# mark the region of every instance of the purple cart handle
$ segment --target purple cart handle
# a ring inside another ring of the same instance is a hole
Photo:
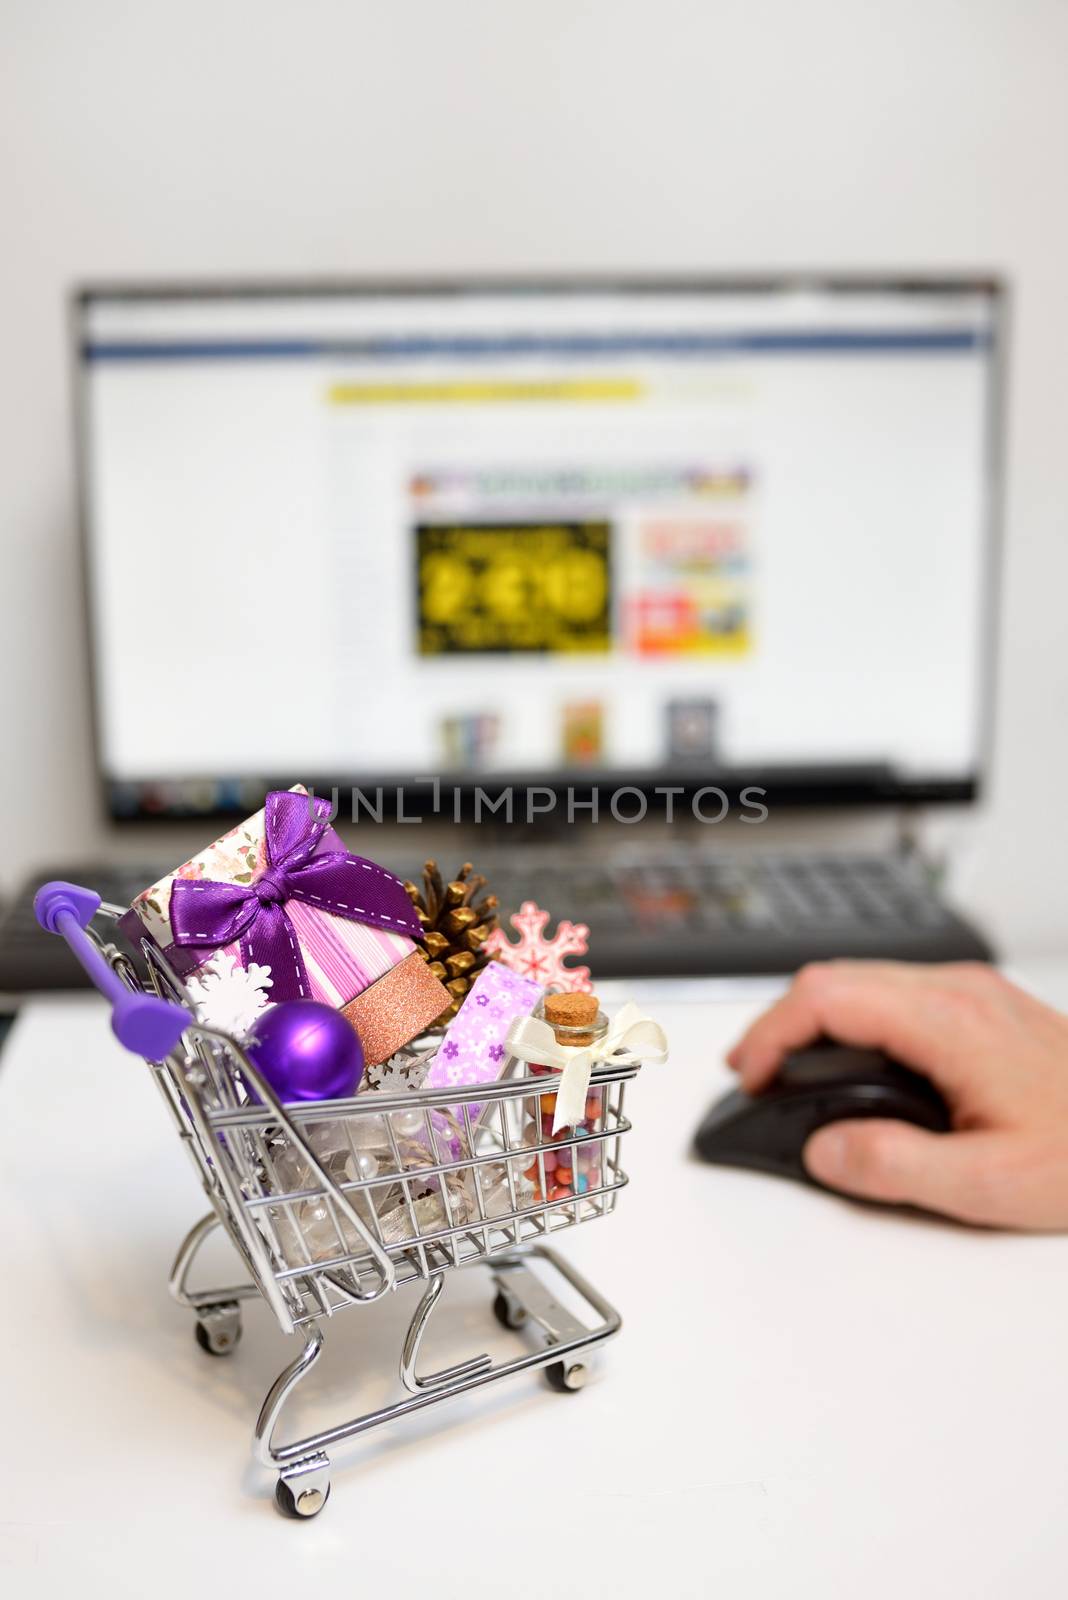
[[[112,1030],[125,1048],[151,1061],[160,1061],[174,1048],[191,1019],[184,1009],[161,998],[128,989],[111,968],[85,930],[101,903],[100,895],[89,889],[58,880],[45,883],[34,896],[34,913],[43,930],[63,937],[90,979],[112,1004]]]

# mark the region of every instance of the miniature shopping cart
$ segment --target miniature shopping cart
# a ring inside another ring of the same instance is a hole
[[[300,1335],[303,1349],[271,1385],[254,1428],[254,1454],[263,1466],[277,1471],[276,1504],[285,1515],[308,1518],[322,1510],[330,1493],[329,1448],[385,1423],[518,1373],[541,1367],[552,1387],[565,1392],[583,1387],[593,1350],[621,1328],[619,1314],[546,1244],[552,1235],[611,1212],[627,1179],[620,1164],[625,1092],[639,1065],[605,1062],[594,1068],[590,1088],[598,1114],[563,1141],[546,1137],[538,1100],[551,1080],[531,1075],[506,1077],[495,1083],[408,1092],[366,1089],[351,1099],[283,1106],[235,1039],[199,1023],[181,983],[154,944],[142,942],[145,977],[107,935],[123,912],[82,887],[52,882],[40,889],[34,906],[41,926],[65,939],[90,978],[112,1003],[114,1031],[122,1044],[146,1059],[212,1209],[193,1227],[178,1251],[170,1279],[171,1294],[195,1314],[195,1339],[210,1356],[229,1355],[241,1336],[241,1301],[262,1294],[284,1333]],[[426,1284],[404,1338],[398,1370],[406,1395],[393,1403],[287,1444],[277,1440],[283,1407],[324,1349],[323,1323],[350,1307],[363,1307],[411,1279]],[[494,1363],[486,1353],[433,1373],[418,1372],[419,1347],[449,1270],[484,1260],[495,1282],[494,1314],[505,1327],[531,1333],[521,1355]],[[208,1290],[190,1290],[191,1269],[207,1237],[221,1226],[252,1281]],[[584,1190],[556,1198],[545,1165],[569,1146],[587,1168]],[[590,1326],[561,1304],[531,1261],[553,1268],[595,1318]]]

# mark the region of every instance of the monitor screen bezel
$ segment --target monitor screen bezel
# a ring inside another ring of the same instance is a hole
[[[1002,273],[984,271],[949,273],[853,273],[794,271],[777,273],[709,274],[549,274],[181,281],[98,281],[77,286],[70,297],[76,476],[93,757],[104,812],[113,822],[170,821],[191,816],[233,820],[256,806],[225,797],[211,806],[176,801],[130,804],[129,783],[107,772],[103,756],[101,687],[93,596],[88,387],[85,380],[85,322],[93,303],[235,299],[372,298],[642,294],[776,295],[801,293],[984,296],[990,301],[993,337],[985,430],[986,502],[983,535],[982,659],[977,666],[980,689],[980,721],[975,769],[954,777],[903,776],[889,767],[858,768],[833,763],[740,770],[719,767],[698,772],[669,767],[630,773],[618,768],[507,774],[440,773],[454,814],[469,820],[469,803],[479,786],[495,792],[508,782],[517,790],[535,786],[563,802],[569,788],[577,794],[627,787],[640,791],[653,811],[665,808],[664,789],[677,790],[683,805],[699,786],[716,785],[733,798],[749,785],[764,788],[775,807],[870,806],[972,803],[981,798],[992,760],[998,614],[1003,536],[1004,427],[1010,289]],[[383,817],[427,815],[434,800],[422,766],[407,772],[233,774],[264,790],[302,781],[320,792],[359,790],[378,797]],[[161,714],[182,715],[180,696],[161,683]],[[189,773],[189,781],[220,775]]]

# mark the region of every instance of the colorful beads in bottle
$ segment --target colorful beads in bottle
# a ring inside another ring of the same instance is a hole
[[[602,1089],[592,1089],[587,1097],[584,1124],[552,1133],[558,1095],[550,1091],[538,1095],[538,1127],[529,1121],[525,1135],[527,1143],[556,1144],[562,1147],[558,1151],[548,1150],[535,1159],[524,1174],[535,1186],[535,1198],[551,1201],[567,1199],[601,1185],[601,1159],[599,1142],[574,1143],[592,1131],[600,1131],[603,1116]],[[605,1034],[608,1024],[594,995],[581,993],[547,994],[541,1008],[559,1043],[578,1047],[589,1045]],[[531,1064],[530,1073],[541,1077],[555,1071],[547,1065]]]

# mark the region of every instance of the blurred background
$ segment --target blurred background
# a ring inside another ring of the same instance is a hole
[[[502,4],[307,0],[299,9],[247,3],[0,3],[0,203],[3,212],[0,519],[4,603],[0,671],[6,779],[0,791],[0,892],[11,899],[31,874],[68,862],[175,864],[220,830],[202,821],[120,825],[106,817],[94,754],[77,524],[70,293],[85,282],[159,283],[560,274],[772,277],[799,272],[1003,281],[1009,290],[1003,539],[991,675],[977,679],[995,714],[993,756],[977,804],[908,806],[909,835],[947,872],[940,891],[965,914],[945,953],[967,953],[966,924],[1015,958],[1068,947],[1068,844],[1062,819],[1068,787],[1068,658],[1063,617],[1068,583],[1068,468],[1062,394],[1068,361],[1067,224],[1061,203],[1068,120],[1063,84],[1068,12],[1058,0],[911,0],[892,6],[829,0],[721,3],[555,0]],[[904,807],[776,809],[774,790],[760,848],[897,850]],[[199,676],[176,654],[174,598],[162,582],[157,619],[130,619],[162,715],[195,719],[219,681]],[[428,827],[397,839],[359,836],[364,853],[420,859],[429,844],[461,859],[472,843]],[[206,578],[221,608],[238,578],[223,562]],[[705,830],[700,849],[735,847],[725,830]],[[863,651],[842,662],[843,680],[864,679]],[[302,778],[280,746],[277,773]]]

